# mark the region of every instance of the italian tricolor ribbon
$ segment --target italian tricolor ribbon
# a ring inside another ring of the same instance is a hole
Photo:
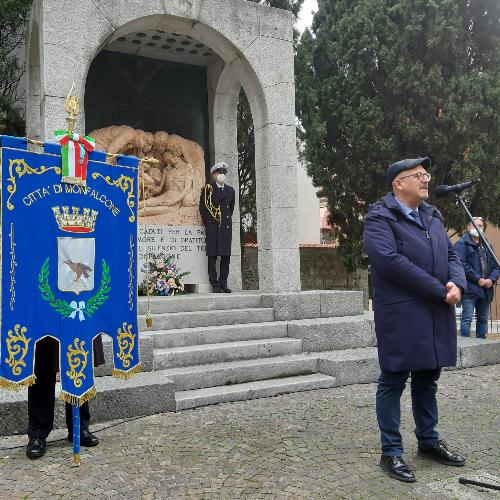
[[[86,184],[88,153],[94,150],[95,146],[95,140],[88,136],[84,136],[64,130],[55,131],[56,139],[61,146],[62,168],[62,182],[77,183]]]

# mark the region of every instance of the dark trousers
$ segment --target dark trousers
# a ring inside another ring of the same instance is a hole
[[[220,256],[220,274],[218,279],[216,266],[217,256],[208,256],[208,271],[210,284],[215,288],[227,288],[227,281],[229,273],[230,256]]]
[[[391,456],[401,456],[403,452],[403,445],[400,430],[400,399],[406,385],[410,372],[391,372],[382,370],[378,382],[376,397],[376,412],[381,435],[382,455]],[[427,370],[411,372],[411,388],[412,408],[415,425],[415,434],[420,446],[434,446],[438,440],[438,434],[435,430],[438,420],[438,411],[436,395],[437,391],[437,381],[440,376],[441,369]]]
[[[28,426],[27,433],[29,438],[47,438],[53,427],[54,417],[55,395],[56,373],[50,372],[36,372],[37,382],[28,388]],[[80,407],[80,427],[81,431],[88,430],[90,421],[90,414],[88,401]],[[66,422],[68,431],[72,436],[72,406],[66,402]]]

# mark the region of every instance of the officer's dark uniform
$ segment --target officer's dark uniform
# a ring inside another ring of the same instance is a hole
[[[218,289],[227,290],[227,280],[229,272],[229,267],[231,251],[232,233],[232,218],[235,202],[235,193],[234,188],[225,184],[221,187],[215,182],[207,185],[202,189],[199,206],[201,215],[206,231],[206,254],[208,257],[208,272],[211,285],[217,291]],[[220,269],[220,275],[217,279],[216,262],[217,256],[221,256]],[[218,210],[220,207],[220,221],[218,217]]]
[[[35,367],[36,383],[28,388],[28,428],[27,432],[29,439],[36,438],[46,439],[52,430],[54,418],[55,393],[56,375],[59,370],[59,343],[51,337],[46,337],[37,342],[35,357]],[[93,342],[94,358],[94,366],[104,365],[104,352],[100,334]],[[80,407],[80,428],[82,432],[89,429],[90,415],[88,401]],[[72,408],[71,404],[66,404],[66,420],[68,431],[72,436]]]

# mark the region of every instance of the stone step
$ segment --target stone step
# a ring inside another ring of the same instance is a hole
[[[260,339],[254,340],[178,347],[167,349],[158,349],[154,351],[154,364],[155,370],[164,370],[169,368],[202,365],[213,363],[217,363],[247,359],[273,357],[300,353],[302,350],[302,342],[300,339],[278,338],[272,339]]]
[[[90,402],[92,423],[107,422],[112,420],[143,416],[172,411],[176,410],[174,382],[161,372],[144,372],[133,376],[128,380],[123,380],[110,377],[99,377],[95,379],[97,394]],[[26,432],[28,420],[27,407],[27,390],[12,392],[0,390],[0,435],[22,434]],[[54,428],[65,427],[65,416],[64,403],[56,398]],[[56,394],[60,394],[60,384],[56,383]]]
[[[458,337],[458,359],[457,366],[460,368],[466,368],[500,363],[500,340],[485,340],[473,338]]]
[[[351,349],[319,353],[319,372],[332,376],[336,378],[338,385],[346,385],[375,382],[378,378],[380,371],[378,360],[377,348],[372,347],[368,348]]]
[[[183,312],[156,314],[153,318],[153,325],[150,329],[146,327],[145,316],[138,316],[139,331],[171,330],[174,329],[203,327],[252,323],[270,322],[274,321],[274,312],[272,308],[245,308],[243,309],[216,310]]]
[[[188,391],[176,392],[176,400],[177,410],[180,410],[227,402],[247,400],[268,397],[289,393],[334,387],[336,384],[335,378],[317,373],[315,374],[298,376],[275,379],[269,379],[227,386],[220,386]]]
[[[242,361],[141,373],[126,381],[109,377],[96,377],[97,396],[90,401],[93,423],[153,414],[219,402],[270,396],[295,390],[306,390],[318,388],[315,384],[290,384],[289,388],[279,386],[280,381],[286,385],[286,380],[299,381],[306,374],[315,374],[310,380],[317,380],[318,371],[333,378],[334,382],[327,378],[328,387],[359,383],[374,382],[378,374],[378,365],[375,348],[302,354],[263,359]],[[27,391],[13,392],[0,389],[0,436],[24,433],[27,427]],[[458,369],[491,364],[500,364],[500,340],[483,340],[458,338]],[[64,405],[58,400],[56,404],[55,427],[64,427]],[[60,389],[58,384],[56,390],[58,395]]]
[[[287,337],[287,322],[264,322],[262,323],[252,323],[236,325],[226,325],[210,327],[173,329],[174,330],[157,331],[153,333],[154,349],[162,349],[192,345],[211,344],[226,342],[252,340],[268,338]]]
[[[175,382],[175,391],[183,391],[218,386],[231,385],[260,380],[310,374],[319,372],[318,356],[306,354],[291,355],[267,358],[244,360],[222,363],[168,369],[160,372]]]
[[[192,294],[170,297],[160,297],[156,296],[150,297],[149,302],[150,310],[152,314],[188,312],[207,310],[241,309],[256,308],[262,307],[261,302],[261,294],[254,292],[236,292],[229,294],[217,294],[213,293],[201,294]],[[147,297],[141,297],[138,297],[138,315],[145,315],[147,311]]]
[[[360,383],[368,383],[377,381],[380,371],[378,360],[377,348],[371,347],[318,353],[319,367],[320,372],[337,378],[338,385],[348,385]],[[459,338],[457,344],[457,365],[451,369],[460,369],[493,364],[500,364],[500,340],[484,340],[472,338]]]
[[[308,352],[328,351],[355,348],[368,347],[372,347],[376,345],[376,339],[373,321],[368,320],[362,316],[352,316],[309,319],[290,321],[288,325],[288,336],[292,338],[298,338],[303,340],[303,350]]]
[[[262,294],[262,307],[274,307],[276,320],[296,320],[312,318],[320,318],[350,316],[354,316],[363,314],[363,292],[359,291],[349,291],[331,290],[325,291],[314,290],[308,291],[266,294]]]

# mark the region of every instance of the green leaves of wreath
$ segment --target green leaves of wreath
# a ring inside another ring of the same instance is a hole
[[[67,317],[74,311],[69,302],[55,298],[49,284],[49,257],[47,257],[39,273],[39,288],[43,299],[61,315]],[[83,313],[88,316],[92,316],[94,312],[100,308],[104,302],[108,299],[108,295],[111,289],[110,284],[111,280],[109,268],[104,259],[102,261],[102,269],[101,282],[97,293],[90,298],[87,302]]]

